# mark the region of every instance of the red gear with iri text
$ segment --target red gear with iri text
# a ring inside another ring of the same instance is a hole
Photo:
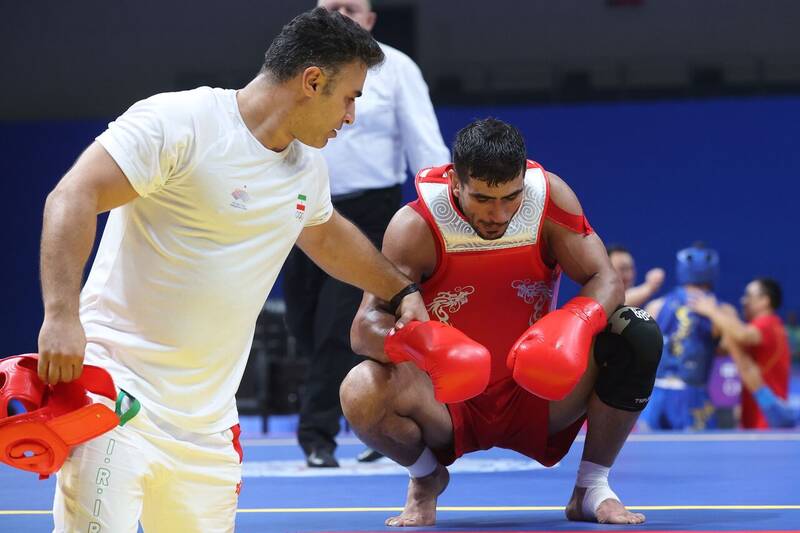
[[[583,420],[548,438],[548,402],[529,393],[515,383],[506,364],[506,357],[511,347],[530,325],[553,309],[557,299],[560,269],[547,266],[542,259],[541,236],[545,219],[554,213],[554,222],[587,234],[592,231],[585,217],[566,214],[549,201],[549,185],[544,169],[537,163],[528,161],[524,184],[523,201],[502,237],[492,240],[482,239],[470,225],[455,202],[446,174],[452,165],[424,169],[416,177],[418,199],[409,204],[427,223],[435,239],[437,259],[435,271],[422,285],[423,298],[432,319],[450,324],[489,349],[492,356],[492,368],[489,387],[483,394],[465,402],[448,404],[454,428],[454,449],[447,453],[437,452],[440,461],[449,464],[464,453],[498,446],[516,450],[546,465],[553,465],[566,453]]]

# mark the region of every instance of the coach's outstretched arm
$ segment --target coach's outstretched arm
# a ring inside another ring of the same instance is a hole
[[[401,298],[402,292],[413,282],[381,254],[358,228],[334,210],[330,219],[322,224],[305,228],[296,243],[316,264],[331,276],[344,282],[358,287],[367,292],[374,294],[388,302],[394,300],[398,308],[390,310],[398,317],[398,325],[407,323],[412,320],[427,321],[428,317],[421,295],[418,290],[410,291]],[[396,325],[393,318],[391,314],[392,326]]]
[[[133,200],[139,196],[116,163],[101,145],[96,142],[87,148],[48,196],[45,204],[41,246],[40,268],[44,311],[44,318],[38,341],[39,360],[38,373],[42,380],[50,384],[72,381],[81,375],[86,339],[79,317],[79,298],[84,268],[92,249],[95,238],[97,215]]]
[[[455,403],[465,401],[484,392],[489,382],[491,370],[491,354],[486,348],[455,328],[437,321],[411,324],[392,334],[388,333],[395,326],[385,301],[373,294],[366,293],[351,329],[351,344],[353,351],[384,363],[401,364],[411,362],[429,376],[436,400],[443,403]],[[383,251],[409,278],[418,283],[429,276],[435,266],[436,253],[431,233],[425,221],[411,207],[404,207],[395,215],[385,233]]]
[[[419,283],[434,270],[436,257],[435,244],[430,231],[422,217],[407,205],[398,211],[389,224],[385,233],[382,250],[384,255],[397,266],[399,270],[413,282]],[[388,302],[370,292],[366,292],[351,328],[351,346],[354,352],[382,362],[391,362],[384,351],[385,337],[394,326],[394,320],[388,309]]]

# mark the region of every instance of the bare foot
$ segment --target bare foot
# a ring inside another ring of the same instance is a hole
[[[613,524],[640,524],[645,522],[645,516],[640,513],[633,513],[627,510],[622,503],[618,500],[610,498],[601,502],[594,516],[586,516],[582,510],[582,504],[586,489],[584,488],[575,487],[571,498],[566,508],[566,516],[568,520],[575,521],[586,521]]]
[[[427,526],[435,524],[437,498],[445,489],[449,482],[449,473],[444,465],[438,465],[436,471],[424,478],[410,478],[406,502],[403,512],[398,516],[388,518],[385,522],[386,526],[404,527]]]

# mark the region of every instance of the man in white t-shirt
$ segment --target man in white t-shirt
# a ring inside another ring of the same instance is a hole
[[[426,84],[419,69],[412,59],[392,47],[379,43],[385,55],[385,61],[367,75],[359,105],[359,120],[357,124],[343,128],[338,137],[321,150],[330,170],[331,195],[334,207],[362,230],[375,245],[380,247],[385,229],[401,203],[401,185],[406,179],[409,168],[415,173],[422,168],[449,163],[450,154],[442,138]],[[342,413],[339,399],[339,387],[347,372],[363,359],[352,352],[350,344],[350,328],[362,297],[362,292],[329,276],[296,247],[290,254],[284,266],[283,286],[286,299],[286,323],[300,353],[310,361],[300,398],[300,413],[297,437],[310,467],[338,467],[334,454]],[[350,18],[370,32],[377,19],[368,0],[319,0],[318,5]],[[359,459],[374,459],[381,456],[367,451]]]
[[[392,304],[401,323],[428,317],[415,286],[380,254],[366,237],[332,208],[326,166],[319,151],[343,124],[355,120],[355,100],[361,93],[367,69],[383,61],[383,53],[369,34],[344,16],[318,8],[293,19],[272,42],[259,75],[240,91],[207,88],[157,95],[134,104],[89,146],[48,197],[44,215],[41,263],[45,315],[39,337],[40,375],[48,383],[68,382],[80,375],[84,362],[107,368],[120,391],[139,400],[142,410],[127,424],[74,449],[58,476],[54,505],[55,531],[134,532],[140,520],[146,532],[233,531],[241,474],[241,457],[234,395],[244,370],[256,319],[286,257],[295,242],[323,268],[341,280],[380,295]],[[111,211],[91,272],[81,292],[81,276],[94,240],[97,213]]]

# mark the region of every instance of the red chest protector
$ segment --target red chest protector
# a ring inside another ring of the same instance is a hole
[[[426,169],[420,172],[415,180],[419,199],[410,204],[427,222],[435,238],[437,249],[437,265],[431,277],[422,284],[422,293],[431,318],[450,324],[488,348],[492,355],[491,385],[511,375],[505,364],[507,353],[519,336],[534,322],[554,308],[560,276],[560,268],[550,269],[541,259],[541,237],[549,195],[548,181],[541,166],[529,160],[524,182],[524,199],[503,236],[495,240],[482,239],[469,224],[454,202],[448,180],[444,175],[453,165]]]
[[[112,377],[102,368],[86,365],[80,378],[72,382],[50,386],[41,381],[37,374],[38,354],[27,354],[0,359],[0,460],[13,467],[38,473],[42,479],[59,470],[66,459],[72,446],[85,442],[114,428],[120,423],[119,417],[110,408],[98,403],[92,403],[86,391],[102,395],[112,400],[118,399]],[[28,412],[7,417],[10,400],[18,400]]]

